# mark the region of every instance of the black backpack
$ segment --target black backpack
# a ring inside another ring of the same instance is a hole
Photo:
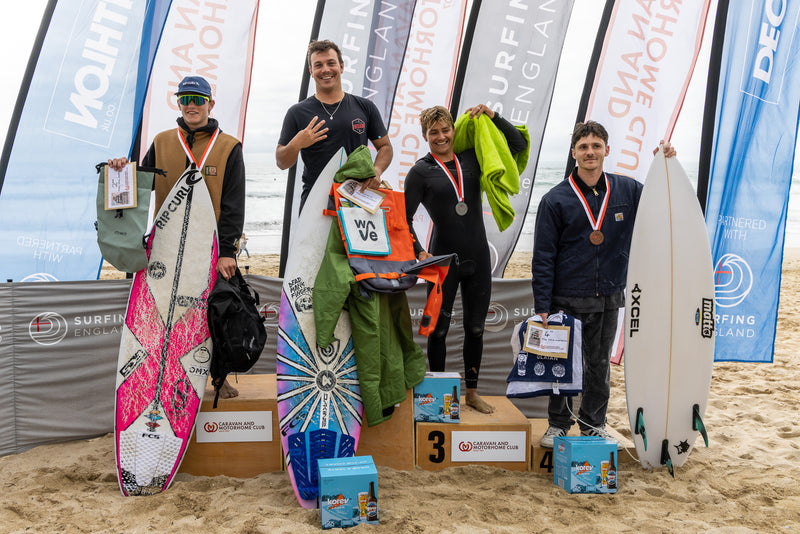
[[[213,384],[216,391],[213,407],[216,408],[220,389],[229,373],[241,373],[249,371],[257,361],[264,347],[267,337],[263,316],[258,313],[259,294],[247,284],[237,267],[235,275],[228,280],[219,275],[208,299],[208,323],[213,346],[213,352],[210,369]]]

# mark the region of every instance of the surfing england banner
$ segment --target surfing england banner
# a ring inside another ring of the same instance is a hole
[[[800,18],[800,0],[777,2],[747,0],[728,10],[721,56],[718,91],[706,97],[716,104],[705,216],[711,244],[714,267],[716,311],[716,340],[715,361],[772,362],[778,310],[786,218],[800,111],[800,66],[795,59],[800,51],[797,32]]]
[[[394,156],[391,163],[382,176],[396,190],[404,190],[405,176],[418,159],[428,153],[428,143],[423,139],[418,118],[423,109],[436,105],[442,105],[449,108],[453,90],[466,12],[467,0],[455,0],[441,3],[420,3],[416,10],[393,107],[388,134],[393,146]],[[431,226],[430,217],[421,206],[414,218],[414,227],[418,236],[427,243]]]
[[[215,103],[212,116],[219,121],[220,128],[241,140],[244,134],[246,110],[249,94],[259,0],[240,0],[224,3],[198,2],[190,0],[173,0],[165,26],[160,47],[156,56],[143,118],[140,153],[144,154],[157,133],[176,127],[176,119],[181,115],[174,94],[180,81],[186,76],[195,75],[204,77],[212,87]]]
[[[551,103],[562,49],[574,1],[542,3],[537,6],[513,2],[493,3],[476,1],[473,5],[463,51],[451,110],[455,119],[468,107],[483,103],[516,125],[527,125],[531,140],[530,155],[527,167],[520,177],[520,193],[509,198],[516,215],[512,224],[504,231],[500,232],[485,197],[483,207],[485,228],[490,246],[493,277],[501,277],[521,232],[531,195],[538,157]]]
[[[157,43],[169,2],[154,0],[146,2],[104,2],[97,0],[62,0],[48,7],[32,58],[11,123],[0,168],[0,244],[5,256],[0,268],[0,279],[17,281],[72,280],[96,279],[102,263],[95,232],[97,179],[94,166],[113,154],[128,155],[139,116],[135,112],[137,83],[146,75],[149,61],[139,62],[141,56],[149,57],[151,47]]]
[[[661,139],[669,140],[682,105],[699,53],[711,0],[691,2],[633,2],[608,0],[604,17],[608,20],[607,27],[600,27],[596,49],[596,71],[588,73],[578,121],[593,120],[603,124],[609,133],[610,152],[603,163],[606,171],[631,176],[643,182],[652,159],[652,151]]]

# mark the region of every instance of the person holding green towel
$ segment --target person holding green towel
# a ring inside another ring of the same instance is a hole
[[[405,179],[406,216],[415,239],[415,251],[420,261],[434,255],[457,253],[459,260],[458,266],[452,265],[442,287],[442,304],[436,328],[428,340],[427,354],[431,371],[444,371],[446,358],[446,338],[450,325],[452,309],[457,289],[461,287],[464,335],[463,355],[465,370],[466,404],[483,413],[492,413],[494,409],[477,395],[477,387],[483,347],[483,332],[491,295],[491,270],[489,246],[484,226],[480,182],[481,170],[474,148],[455,154],[453,144],[455,133],[453,116],[442,105],[422,110],[420,117],[423,138],[428,142],[430,152],[415,163]],[[504,135],[512,155],[527,149],[527,140],[517,128],[487,106],[481,104],[465,110],[474,120],[485,114]],[[426,251],[413,229],[413,220],[420,203],[427,209],[433,223],[430,251]]]

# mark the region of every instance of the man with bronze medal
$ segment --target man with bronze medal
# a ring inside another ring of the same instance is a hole
[[[562,311],[583,322],[583,394],[577,416],[581,434],[613,439],[605,429],[606,415],[610,391],[610,353],[616,333],[619,309],[623,307],[628,257],[634,221],[643,185],[631,178],[602,171],[604,159],[609,153],[608,135],[604,127],[597,122],[589,121],[575,125],[570,148],[577,165],[566,179],[552,188],[543,197],[538,207],[533,247],[532,278],[535,311],[547,328],[547,315]],[[549,399],[548,414],[549,427],[541,441],[542,446],[551,448],[555,437],[565,436],[573,423],[572,397],[553,395]],[[669,143],[663,143],[663,152],[669,158],[677,153]]]
[[[442,288],[442,305],[436,328],[429,336],[427,351],[431,371],[445,371],[446,339],[457,289],[461,287],[464,334],[463,352],[466,390],[465,403],[481,412],[490,414],[494,409],[477,395],[477,386],[483,346],[483,332],[491,294],[491,268],[489,247],[484,226],[480,182],[481,170],[474,148],[455,154],[453,146],[454,134],[454,121],[448,110],[440,105],[422,111],[420,118],[423,136],[429,145],[430,153],[418,160],[407,175],[404,186],[407,219],[413,234],[413,220],[420,203],[429,212],[433,225],[429,251],[424,250],[424,243],[414,233],[416,257],[421,260],[434,255],[457,253],[459,265],[452,265]],[[510,153],[515,154],[527,149],[527,141],[517,128],[485,105],[479,105],[465,110],[473,120],[485,114],[496,128],[503,133]]]

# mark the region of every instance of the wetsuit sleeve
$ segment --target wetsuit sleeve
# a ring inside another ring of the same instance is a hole
[[[422,176],[412,167],[406,177],[404,188],[404,195],[406,210],[406,216],[409,229],[414,239],[414,246],[415,256],[418,257],[419,253],[425,249],[419,240],[414,230],[413,219],[416,212],[422,200],[424,189]]]
[[[218,226],[219,246],[219,256],[235,258],[236,242],[242,235],[245,209],[245,170],[241,144],[239,143],[233,149],[228,157],[222,189],[220,207],[220,214]]]
[[[510,152],[514,154],[520,153],[528,147],[527,142],[522,134],[514,125],[498,114],[496,114],[492,121],[504,135],[508,144]]]
[[[532,265],[532,282],[535,314],[550,313],[550,309],[555,275],[555,263],[557,258],[560,229],[556,214],[546,197],[542,197],[538,207],[535,226]]]

